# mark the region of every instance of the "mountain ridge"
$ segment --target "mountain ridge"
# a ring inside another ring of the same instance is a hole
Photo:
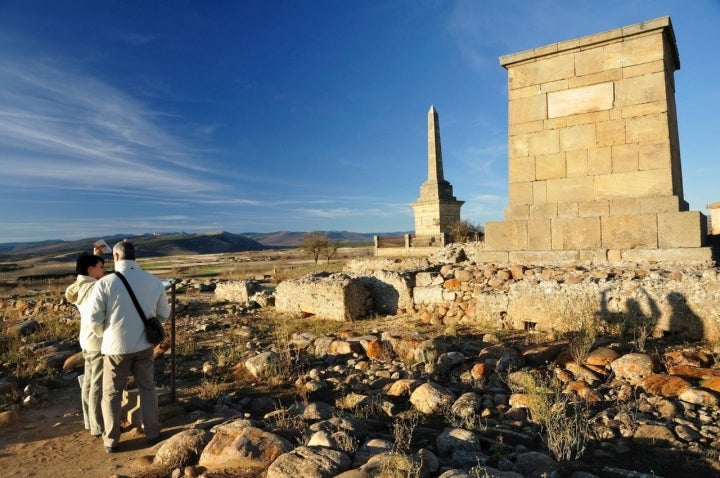
[[[132,241],[143,255],[160,256],[191,254],[225,253],[297,247],[307,232],[293,231],[280,231],[265,233],[252,232],[236,234],[225,231],[198,233],[172,232],[133,234],[116,234],[102,238],[110,245],[127,238]],[[0,260],[16,260],[20,258],[46,255],[74,258],[83,251],[90,251],[94,242],[100,238],[85,238],[67,241],[54,239],[38,241],[0,243]],[[327,235],[329,240],[349,245],[372,245],[374,235],[402,235],[404,232],[388,233],[358,233],[346,231],[317,231]]]

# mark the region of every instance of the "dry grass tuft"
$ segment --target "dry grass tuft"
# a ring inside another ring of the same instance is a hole
[[[545,377],[536,371],[515,374],[513,387],[518,387],[529,396],[529,409],[532,421],[540,425],[545,433],[545,441],[550,451],[558,461],[570,461],[578,459],[584,454],[589,440],[590,429],[588,412],[584,408],[573,406],[570,397],[564,394],[562,385],[557,379]]]

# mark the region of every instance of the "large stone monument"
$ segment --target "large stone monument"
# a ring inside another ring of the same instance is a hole
[[[428,114],[428,179],[420,186],[420,196],[417,201],[411,204],[414,210],[415,228],[415,235],[419,237],[427,237],[436,238],[450,232],[450,226],[454,223],[460,221],[460,210],[465,201],[458,201],[453,195],[453,186],[444,179],[438,113],[432,105]]]
[[[508,124],[509,201],[502,221],[485,223],[485,251],[479,259],[497,262],[539,263],[555,261],[604,263],[658,261],[689,263],[712,263],[712,250],[706,247],[706,217],[698,211],[690,211],[683,197],[680,151],[674,92],[674,72],[680,65],[673,29],[668,16],[633,25],[501,57],[499,62],[508,72],[509,119]]]
[[[710,213],[710,223],[708,226],[709,234],[716,236],[720,236],[720,200],[719,202],[715,202],[706,206]]]

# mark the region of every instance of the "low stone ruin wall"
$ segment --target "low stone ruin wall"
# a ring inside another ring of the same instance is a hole
[[[621,268],[594,266],[537,266],[478,264],[467,261],[432,265],[415,261],[410,264],[380,259],[378,263],[366,260],[350,263],[346,269],[352,273],[327,276],[312,276],[279,284],[276,293],[276,307],[280,312],[305,313],[338,320],[353,320],[372,313],[391,314],[417,314],[424,321],[442,324],[471,324],[493,328],[569,331],[578,330],[590,319],[599,327],[626,327],[641,324],[655,334],[676,333],[695,339],[720,340],[720,268],[669,268],[628,266]],[[384,267],[404,266],[417,267],[411,270],[386,271]]]
[[[424,272],[416,275],[416,285],[413,291],[415,310],[427,322],[473,324],[509,328],[565,331],[578,330],[586,321],[594,318],[598,326],[616,327],[626,325],[647,324],[655,335],[663,333],[679,333],[690,338],[720,340],[720,273],[717,268],[670,270],[633,268],[527,267],[517,265],[504,267],[463,263],[443,266],[436,272]]]

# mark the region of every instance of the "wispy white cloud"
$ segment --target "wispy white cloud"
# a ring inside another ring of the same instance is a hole
[[[337,219],[351,217],[395,217],[399,215],[404,215],[412,213],[411,209],[408,204],[389,204],[383,207],[368,207],[358,208],[342,207],[320,208],[300,208],[296,209],[297,213],[313,217]]]
[[[185,194],[223,189],[223,184],[206,179],[207,167],[193,157],[190,145],[168,133],[160,126],[159,115],[134,98],[108,84],[81,72],[52,61],[16,58],[11,55],[2,55],[0,62],[0,83],[4,84],[0,97],[0,152],[4,163],[0,183],[8,187],[51,181],[47,187],[58,189],[84,187],[100,190],[140,189],[167,194]]]

